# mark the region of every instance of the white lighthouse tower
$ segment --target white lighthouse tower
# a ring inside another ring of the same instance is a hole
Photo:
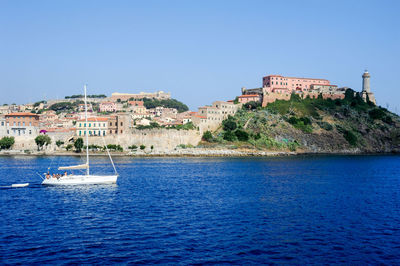
[[[364,101],[367,101],[367,99],[370,99],[368,100],[376,105],[376,101],[374,95],[371,91],[370,86],[370,75],[368,71],[366,69],[362,76],[363,80],[362,86],[362,90],[361,94]]]

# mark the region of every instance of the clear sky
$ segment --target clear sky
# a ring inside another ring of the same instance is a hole
[[[240,87],[252,88],[261,86],[263,76],[270,74],[328,79],[337,86],[347,86],[359,91],[362,83],[361,75],[366,67],[371,75],[371,87],[379,104],[399,113],[400,107],[399,65],[400,61],[400,1],[244,1],[170,1],[39,1],[0,1],[0,103],[24,103],[82,93],[83,84],[87,83],[90,94],[121,92],[131,93],[160,90],[171,92],[173,97],[187,103],[192,110],[216,100],[229,100],[240,94]]]

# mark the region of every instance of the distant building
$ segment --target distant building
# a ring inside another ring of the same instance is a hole
[[[103,102],[99,104],[99,111],[102,112],[115,112],[117,111],[117,107],[115,102],[111,102],[112,101],[108,102]]]
[[[143,92],[138,93],[140,94],[120,93],[117,92],[113,93],[112,92],[111,101],[115,102],[119,100],[120,101],[128,101],[132,99],[138,100],[139,99],[149,98],[158,99],[169,99],[171,98],[171,94],[163,91],[158,91],[153,93]]]
[[[144,101],[138,100],[136,101],[128,101],[128,104],[131,106],[144,106]]]
[[[260,102],[261,104],[262,99],[262,95],[258,94],[248,94],[244,95],[238,96],[238,102],[244,104],[250,102]]]
[[[31,113],[21,112],[17,113],[10,113],[5,115],[7,135],[12,136],[34,136],[38,134],[39,124],[39,115]]]

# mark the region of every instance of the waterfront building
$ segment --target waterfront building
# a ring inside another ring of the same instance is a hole
[[[199,107],[197,113],[192,114],[192,121],[195,126],[199,127],[200,131],[210,130],[212,131],[217,129],[221,125],[222,121],[226,119],[229,115],[233,116],[242,105],[240,104],[235,104],[232,102],[219,101],[215,101],[211,106],[207,106]]]
[[[0,115],[0,137],[6,136],[7,135],[7,131],[6,120],[4,115]]]
[[[19,113],[10,113],[5,115],[7,135],[12,136],[34,136],[38,134],[39,124],[39,115],[31,113],[21,112],[17,112]]]
[[[109,134],[112,135],[117,135],[126,134],[129,132],[130,124],[130,116],[127,114],[120,114],[116,115],[112,115],[108,117],[108,126]]]
[[[110,120],[106,117],[91,117],[87,119],[87,132],[86,129],[86,121],[85,119],[81,119],[76,122],[76,135],[79,136],[84,136],[88,133],[88,136],[106,136],[108,133],[108,120]]]

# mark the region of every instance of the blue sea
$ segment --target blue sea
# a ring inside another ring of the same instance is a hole
[[[0,188],[0,264],[167,264],[171,265],[212,264],[256,265],[265,264],[400,264],[400,156],[396,155],[366,156],[306,156],[267,158],[134,158],[124,157],[114,158],[120,176],[117,185],[93,186],[41,187],[39,174],[46,172],[49,166],[54,173],[57,166],[74,164],[80,162],[80,157],[0,157],[0,186],[29,182],[31,186],[24,188]],[[91,157],[93,173],[112,173],[112,168],[106,157]]]

